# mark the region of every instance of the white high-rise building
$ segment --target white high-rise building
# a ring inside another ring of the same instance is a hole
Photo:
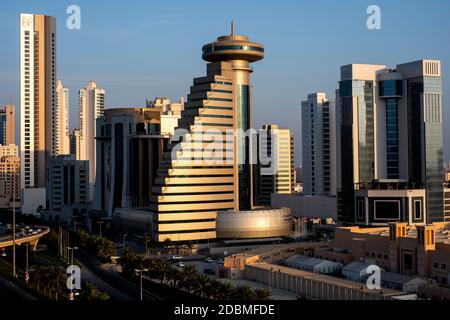
[[[293,193],[294,187],[294,143],[293,134],[289,129],[281,128],[275,124],[269,124],[262,127],[258,132],[258,140],[259,156],[266,155],[271,159],[270,163],[266,164],[260,159],[257,182],[255,186],[256,200],[257,204],[263,206],[271,206],[271,194],[289,194]]]
[[[96,119],[104,115],[105,97],[105,90],[98,88],[95,82],[89,80],[87,87],[79,91],[80,115],[80,153],[79,160],[89,160],[89,183],[92,191],[95,183],[96,169],[95,171],[96,157],[96,144],[95,140],[96,130]]]
[[[55,118],[55,132],[54,141],[55,139],[53,154],[54,156],[69,155],[70,153],[70,140],[69,117],[69,89],[63,87],[61,81],[57,81],[57,85],[56,89],[57,95],[56,94],[57,102],[57,110]]]
[[[302,143],[303,193],[306,195],[336,195],[336,122],[335,103],[328,100],[325,93],[314,93],[308,95],[307,101],[302,102]]]
[[[45,180],[46,164],[54,149],[55,125],[54,120],[57,112],[56,95],[56,18],[44,15],[20,14],[20,111],[21,117],[20,121],[21,159],[21,187],[23,191],[22,208],[23,213],[35,213],[38,208],[45,207]]]

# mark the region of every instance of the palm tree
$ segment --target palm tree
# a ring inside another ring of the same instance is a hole
[[[271,294],[269,290],[265,288],[262,288],[254,290],[255,296],[256,296],[256,300],[268,300],[271,296]]]
[[[233,289],[233,285],[228,282],[222,282],[215,280],[214,279],[211,283],[212,287],[214,288],[213,292],[213,298],[217,300],[230,300],[232,295]]]
[[[166,279],[167,281],[168,275],[171,269],[170,264],[166,259],[161,258],[154,261],[153,268],[151,271],[151,274],[155,274],[156,279],[157,277],[160,281],[162,285]]]
[[[79,230],[77,233],[78,241],[79,246],[83,247],[87,247],[86,246],[89,240],[90,236],[88,233],[83,230]]]
[[[239,285],[232,290],[232,294],[231,296],[232,300],[254,300],[256,297],[255,293],[253,291],[250,286],[246,285]]]
[[[211,288],[209,277],[204,274],[197,274],[194,284],[194,293],[199,296],[205,297],[206,298],[210,298],[211,294],[211,291],[210,286]]]
[[[86,283],[85,287],[81,295],[81,300],[90,300],[88,301],[95,300],[99,300],[103,301],[105,300],[109,300],[109,296],[106,292],[101,292],[96,286],[90,283]]]
[[[182,283],[184,288],[190,293],[195,289],[196,283],[199,275],[197,269],[195,265],[188,265],[183,268],[182,274],[183,278]]]
[[[52,291],[55,292],[55,300],[59,300],[58,299],[60,288],[62,283],[65,283],[67,279],[67,275],[64,270],[64,269],[60,267],[50,266],[50,268],[48,268],[48,274],[47,272],[48,280],[48,287],[50,291],[49,295],[51,299],[51,295]]]
[[[183,276],[180,270],[176,268],[171,268],[168,274],[168,278],[169,278],[171,283],[171,287],[176,288],[180,288],[180,283],[182,282],[183,278]]]
[[[33,283],[34,283],[38,292],[40,291],[40,285],[44,277],[44,270],[41,266],[35,265],[30,268],[30,274],[32,282]]]
[[[100,238],[97,244],[96,252],[97,250],[97,256],[106,261],[107,260],[112,256],[114,255],[114,244],[110,241],[104,238]]]

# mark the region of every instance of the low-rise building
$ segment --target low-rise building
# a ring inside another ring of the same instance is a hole
[[[450,278],[450,225],[446,223],[435,223],[431,225],[423,225],[409,226],[405,223],[390,223],[389,227],[371,228],[348,227],[336,229],[335,246],[346,250],[351,253],[353,261],[359,261],[371,264],[375,264],[387,271],[410,276],[418,276],[425,279],[432,279],[444,285],[448,285]]]
[[[87,213],[89,198],[89,163],[85,160],[76,160],[70,156],[61,156],[52,158],[49,169],[48,169],[46,194],[47,210],[42,212],[44,220],[67,222],[71,222],[73,218]]]

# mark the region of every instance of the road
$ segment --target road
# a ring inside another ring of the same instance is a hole
[[[127,300],[140,300],[140,288],[129,282],[113,272],[109,272],[101,268],[97,260],[83,250],[77,250],[75,256],[83,268],[86,276],[96,280],[100,288],[101,284],[106,290],[104,291],[110,294],[111,299],[115,298],[120,299],[120,296],[127,297]],[[144,290],[143,295],[143,300],[162,300],[162,298],[155,294]]]
[[[22,300],[22,298],[13,290],[7,285],[5,281],[8,281],[0,276],[0,303],[15,301]]]

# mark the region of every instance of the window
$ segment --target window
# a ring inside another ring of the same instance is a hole
[[[414,200],[414,219],[417,220],[421,220],[422,218],[422,201],[420,200]]]
[[[364,218],[364,200],[362,199],[358,199],[358,220],[363,220]]]

